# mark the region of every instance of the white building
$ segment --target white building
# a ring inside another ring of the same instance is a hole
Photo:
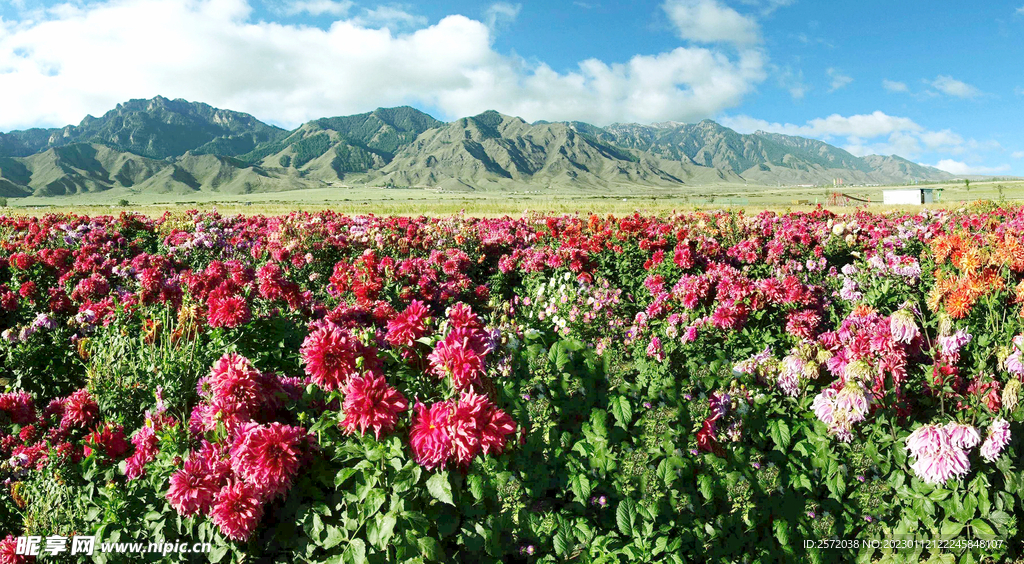
[[[917,205],[935,202],[933,189],[927,188],[904,189],[883,190],[883,204],[888,205]]]

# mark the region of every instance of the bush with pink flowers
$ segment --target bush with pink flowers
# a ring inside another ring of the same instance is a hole
[[[0,538],[0,563],[17,562],[14,536],[90,534],[105,542],[211,542],[211,554],[179,556],[193,562],[826,562],[1011,561],[1022,557],[1024,494],[1019,441],[1024,357],[1024,209],[981,205],[955,211],[879,214],[693,212],[666,217],[385,218],[299,213],[278,217],[227,217],[194,211],[155,218],[58,215],[0,218]],[[105,554],[97,560],[133,562],[141,557]]]

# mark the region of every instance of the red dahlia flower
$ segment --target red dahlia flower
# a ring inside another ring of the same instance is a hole
[[[170,485],[166,494],[167,499],[180,515],[186,517],[200,513],[204,514],[208,512],[218,491],[219,486],[209,472],[210,468],[204,461],[192,455],[184,464],[182,469],[174,473],[170,479]]]
[[[222,411],[234,418],[247,419],[258,413],[263,399],[263,378],[259,371],[254,367],[249,359],[235,353],[230,353],[225,355],[215,363],[211,370],[209,383],[214,411]]]
[[[429,311],[421,301],[413,300],[406,309],[387,324],[387,342],[393,346],[412,346],[416,339],[423,337],[427,333],[426,322],[429,316]]]
[[[76,426],[82,428],[88,428],[95,420],[98,417],[99,411],[98,405],[86,389],[80,389],[69,396],[66,400],[64,406],[64,411],[61,423],[62,427]]]
[[[211,296],[209,301],[208,320],[210,327],[221,327],[234,328],[243,325],[249,321],[251,317],[251,311],[245,299],[241,297],[232,295],[225,297],[217,297]]]
[[[121,426],[107,422],[99,426],[90,433],[86,438],[85,455],[89,456],[92,449],[100,450],[106,457],[112,460],[116,460],[122,457],[128,450],[128,442]]]
[[[416,415],[410,431],[410,445],[412,449],[414,458],[417,462],[429,470],[445,466],[452,454],[452,441],[448,431],[452,412],[452,406],[450,402],[438,402],[428,408],[421,403],[416,403]]]
[[[230,450],[231,466],[235,474],[253,486],[253,491],[263,499],[281,496],[288,490],[300,464],[302,444],[306,441],[307,431],[301,427],[294,427],[275,422],[265,426],[254,423],[246,424],[240,428]]]
[[[484,373],[484,357],[487,352],[483,332],[477,329],[457,328],[449,333],[436,347],[429,357],[432,372],[440,378],[450,376],[454,385],[461,390],[465,390]]]
[[[23,425],[31,423],[35,421],[36,417],[34,402],[28,393],[23,391],[0,394],[0,411],[5,411],[10,419],[11,423]]]
[[[360,371],[356,360],[362,355],[365,364],[375,364],[377,350],[365,346],[348,330],[340,328],[332,324],[328,324],[310,333],[305,339],[301,349],[301,354],[306,367],[306,372],[316,384],[329,391],[337,390],[343,388],[351,377]]]
[[[382,432],[386,434],[393,430],[398,418],[398,414],[408,409],[408,403],[402,394],[387,384],[384,376],[367,373],[352,378],[346,389],[346,395],[343,406],[345,414],[345,418],[342,424],[348,434],[352,434],[358,429],[361,434],[365,434],[367,428],[372,428],[378,441]]]
[[[155,433],[154,428],[147,425],[139,429],[130,440],[135,447],[135,452],[126,461],[125,475],[130,480],[137,479],[145,474],[145,465],[155,460],[158,450],[158,439]]]
[[[262,503],[253,486],[245,482],[237,481],[222,488],[216,496],[215,503],[210,513],[214,524],[218,525],[222,533],[232,540],[241,541],[247,540],[258,524],[262,516],[263,508]]]

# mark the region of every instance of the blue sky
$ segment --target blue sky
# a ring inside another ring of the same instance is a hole
[[[77,123],[87,114],[98,115],[129,98],[178,97],[245,112],[287,128],[312,118],[369,111],[378,106],[412,105],[445,120],[493,109],[530,120],[582,120],[594,123],[716,120],[743,133],[762,129],[822,139],[858,154],[893,153],[957,173],[1024,175],[1024,0],[963,3],[911,1],[813,2],[809,0],[664,0],[656,2],[553,1],[543,2],[416,2],[380,4],[347,0],[0,0],[0,130]]]

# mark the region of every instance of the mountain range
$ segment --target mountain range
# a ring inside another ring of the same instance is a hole
[[[122,188],[137,192],[187,194],[201,190],[234,194],[360,184],[373,186],[437,188],[448,190],[543,188],[619,189],[639,186],[665,188],[723,183],[776,184],[830,184],[838,178],[845,184],[898,184],[915,180],[932,181],[953,179],[952,174],[893,156],[859,156],[817,140],[760,131],[744,135],[708,119],[698,123],[618,124],[602,127],[580,122],[529,122],[493,111],[445,123],[411,107],[383,108],[361,114],[312,120],[290,132],[263,122],[248,114],[161,96],[124,102],[100,117],[87,116],[78,126],[0,133],[0,197],[73,195]]]

